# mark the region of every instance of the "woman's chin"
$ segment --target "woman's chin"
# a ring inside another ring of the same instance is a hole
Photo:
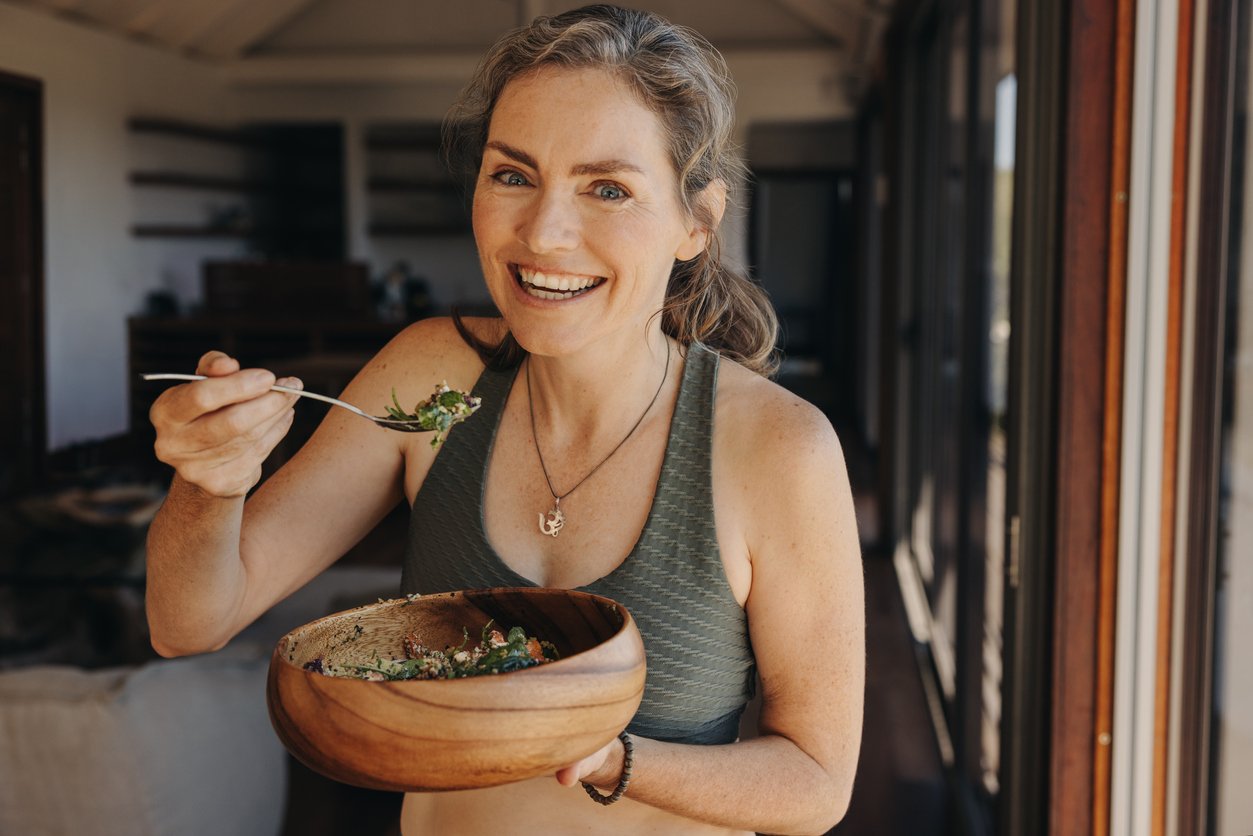
[[[573,355],[597,341],[597,336],[582,327],[562,327],[554,323],[533,323],[521,318],[517,321],[508,321],[510,331],[520,346],[531,354],[548,357],[563,357]]]

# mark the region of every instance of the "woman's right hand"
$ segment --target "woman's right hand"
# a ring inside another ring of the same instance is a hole
[[[273,373],[262,369],[241,370],[238,361],[219,351],[212,351],[201,357],[196,372],[210,378],[172,387],[156,399],[149,416],[157,432],[156,458],[174,467],[180,478],[211,496],[226,498],[243,497],[261,478],[261,464],[287,432],[292,424],[296,396],[270,390],[276,382],[292,388],[303,388],[300,380],[291,377],[278,382]]]

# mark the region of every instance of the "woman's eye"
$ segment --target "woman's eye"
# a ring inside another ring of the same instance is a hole
[[[623,199],[627,196],[624,190],[620,187],[610,183],[600,184],[593,187],[592,192],[594,195],[608,201],[618,201]]]
[[[505,171],[494,175],[497,180],[503,184],[509,186],[524,186],[528,184],[526,177],[515,171]]]

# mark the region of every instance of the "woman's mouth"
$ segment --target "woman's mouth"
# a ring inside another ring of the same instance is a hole
[[[604,278],[587,276],[551,273],[547,274],[527,268],[515,265],[515,275],[520,286],[529,295],[537,298],[555,301],[566,300],[583,295],[603,283]]]

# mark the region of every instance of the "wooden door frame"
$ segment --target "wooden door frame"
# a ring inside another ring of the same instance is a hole
[[[1059,283],[1057,440],[1056,455],[1053,630],[1048,812],[1050,836],[1076,836],[1093,833],[1098,737],[1098,682],[1100,671],[1102,604],[1102,537],[1112,532],[1116,549],[1119,441],[1107,432],[1120,426],[1122,317],[1120,286],[1125,279],[1125,234],[1126,200],[1114,193],[1115,181],[1128,164],[1129,134],[1119,120],[1131,118],[1119,108],[1119,10],[1129,4],[1094,0],[1072,0],[1065,26],[1068,43],[1062,134],[1064,152]],[[1115,503],[1113,516],[1102,516],[1111,499]]]
[[[1006,655],[1005,770],[999,818],[1002,832],[1078,836],[1093,833],[1101,606],[1102,537],[1109,535],[1109,520],[1103,517],[1103,500],[1117,499],[1118,459],[1107,458],[1108,386],[1121,390],[1120,353],[1109,363],[1111,341],[1121,343],[1121,302],[1111,288],[1123,280],[1115,221],[1124,203],[1112,189],[1122,159],[1116,142],[1120,113],[1116,107],[1119,5],[1105,0],[1073,0],[1069,3],[1019,3],[1018,173],[1015,192],[1013,375],[1009,493],[1007,500],[1009,573],[1006,596]]]
[[[26,426],[25,451],[17,469],[17,485],[28,487],[41,484],[45,476],[47,452],[47,429],[44,277],[44,97],[42,80],[0,71],[0,88],[16,91],[33,97],[35,110],[34,135],[30,138],[29,161],[31,200],[28,232],[30,241],[26,294],[26,318],[23,340],[27,359],[22,393],[6,393],[10,398],[14,394],[28,399],[30,405]]]

